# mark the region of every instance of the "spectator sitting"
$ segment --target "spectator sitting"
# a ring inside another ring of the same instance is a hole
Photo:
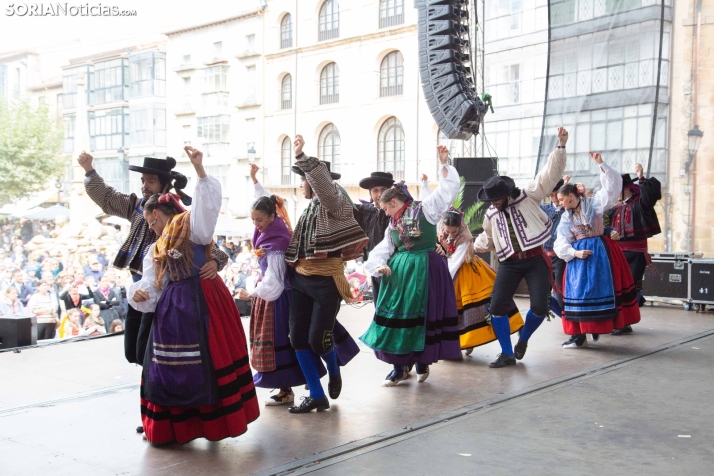
[[[0,290],[3,291],[13,283],[13,278],[14,268],[9,263],[3,273],[2,280],[0,283]]]
[[[116,319],[110,323],[109,333],[113,333],[122,332],[124,330],[122,321],[118,319]]]
[[[115,309],[118,313],[122,323],[126,317],[128,302],[126,298],[126,290],[117,278],[117,272],[115,268],[109,268],[104,272],[108,280],[110,288],[121,304],[120,306],[116,306]]]
[[[52,298],[49,292],[49,287],[45,282],[40,282],[36,292],[33,294],[28,302],[27,309],[37,317],[37,339],[41,340],[54,338],[56,328],[58,323],[56,307],[53,303]]]
[[[84,273],[85,278],[90,275],[94,277],[95,282],[98,282],[100,277],[104,275],[103,267],[96,256],[90,256],[88,260],[88,264],[83,267]]]
[[[24,269],[27,262],[27,258],[24,253],[24,249],[22,245],[15,245],[13,248],[13,252],[10,257],[13,263],[19,268]]]
[[[94,293],[97,287],[97,281],[94,276],[90,274],[91,275],[86,275],[84,278],[84,285],[89,293]]]
[[[100,312],[101,310],[98,304],[91,304],[90,308],[90,312],[89,316],[87,316],[83,325],[84,331],[84,335],[93,335],[106,334],[105,324],[104,320],[100,316]]]
[[[23,273],[20,269],[16,269],[12,271],[12,277],[10,287],[17,288],[19,300],[26,306],[30,298],[33,293],[33,288],[23,283]]]
[[[99,285],[93,294],[95,303],[100,306],[100,314],[106,326],[106,330],[109,331],[109,324],[120,317],[114,308],[115,307],[121,306],[121,302],[110,288],[108,279],[106,276],[102,276],[99,280]]]
[[[64,305],[65,311],[69,311],[71,309],[81,309],[83,300],[93,299],[93,294],[80,294],[79,286],[83,284],[80,280],[80,282],[74,282],[67,287],[59,296]],[[83,316],[80,316],[80,323],[83,324]]]
[[[59,329],[59,338],[62,339],[83,335],[83,330],[80,321],[81,310],[74,308],[76,309],[69,309],[62,318]]]
[[[0,301],[0,314],[5,316],[9,316],[13,315],[22,314],[24,310],[24,306],[18,297],[18,292],[16,288],[11,286],[6,289]]]

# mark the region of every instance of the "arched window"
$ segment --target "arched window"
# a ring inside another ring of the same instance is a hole
[[[339,68],[335,62],[327,64],[322,70],[320,77],[320,104],[327,104],[339,102]]]
[[[292,109],[292,79],[290,74],[286,74],[283,79],[281,85],[281,109]]]
[[[292,174],[291,170],[292,158],[292,153],[291,142],[289,138],[285,137],[281,145],[281,185],[288,185],[292,184]]]
[[[389,172],[393,173],[395,180],[404,180],[405,162],[405,141],[403,128],[399,120],[395,117],[391,117],[383,123],[379,131],[378,144],[378,171]]]
[[[339,37],[339,8],[337,0],[326,0],[321,7],[319,14],[319,36],[318,40],[320,41],[337,38]]]
[[[380,12],[379,27],[384,28],[404,23],[404,0],[380,0]]]
[[[334,172],[340,173],[341,166],[340,153],[340,147],[341,141],[338,129],[333,124],[329,124],[322,129],[319,137],[318,158],[325,161],[331,162],[331,171]]]
[[[403,94],[403,57],[400,51],[393,51],[383,58],[380,68],[380,97],[399,95]]]
[[[292,26],[291,15],[288,13],[283,16],[283,19],[281,20],[280,35],[280,42],[281,48],[287,48],[292,47]]]

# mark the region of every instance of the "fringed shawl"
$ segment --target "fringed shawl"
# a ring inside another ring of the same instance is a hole
[[[156,288],[162,289],[162,279],[168,271],[171,280],[177,281],[189,275],[194,267],[190,238],[190,212],[183,212],[170,218],[163,231],[161,236],[154,245],[153,258],[156,268]],[[212,259],[211,253],[213,242],[205,246],[206,260]]]

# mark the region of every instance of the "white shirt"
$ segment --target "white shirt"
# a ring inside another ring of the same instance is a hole
[[[192,210],[190,214],[190,234],[189,238],[192,243],[199,245],[207,245],[211,243],[222,203],[222,193],[220,181],[211,176],[198,179],[194,192]],[[143,272],[141,280],[131,284],[127,291],[128,300],[132,307],[141,312],[154,312],[162,292],[168,283],[170,277],[165,273],[160,290],[156,286],[156,271],[153,259],[153,245],[148,251],[143,261]],[[142,302],[137,302],[133,300],[134,293],[141,288],[149,293],[149,300]]]

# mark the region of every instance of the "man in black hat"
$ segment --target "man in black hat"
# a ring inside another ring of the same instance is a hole
[[[647,239],[662,232],[654,207],[656,202],[662,198],[660,182],[655,177],[645,178],[642,165],[637,163],[635,169],[637,176],[637,181],[633,181],[630,174],[622,174],[623,182],[623,188],[617,204],[606,213],[614,233],[618,234],[620,238],[615,240],[622,250],[628,262],[638,294],[639,306],[644,305],[644,299],[641,292],[645,270],[651,259],[648,253]],[[624,335],[632,332],[632,327],[628,325],[621,329],[613,330],[612,335]]]
[[[528,340],[547,315],[552,277],[551,264],[542,246],[551,236],[552,222],[540,207],[541,201],[553,191],[554,187],[562,176],[566,165],[566,145],[569,133],[564,128],[558,127],[558,146],[550,155],[547,162],[534,179],[521,191],[510,177],[504,176],[491,177],[476,196],[480,201],[491,202],[484,218],[483,231],[475,240],[475,251],[480,252],[495,251],[501,263],[497,272],[490,304],[491,324],[503,351],[489,367],[499,368],[514,364],[525,356]],[[512,347],[507,311],[517,288],[524,277],[528,286],[531,307],[528,312],[516,346]]]
[[[361,180],[358,185],[364,189],[369,190],[371,200],[356,205],[355,218],[362,229],[370,240],[363,251],[363,258],[365,262],[368,260],[369,254],[384,238],[385,231],[388,227],[389,223],[389,218],[380,207],[375,205],[379,203],[380,198],[383,192],[393,186],[394,182],[392,173],[388,172],[372,172],[370,176]],[[381,277],[372,277],[373,300],[376,304],[381,282]]]
[[[129,268],[133,281],[138,281],[142,276],[143,259],[148,249],[158,238],[150,229],[143,215],[142,203],[156,193],[166,193],[173,188],[180,196],[183,203],[190,206],[190,198],[183,191],[188,181],[185,176],[173,170],[176,164],[176,160],[170,157],[163,159],[148,157],[144,158],[143,166],[129,166],[129,170],[141,173],[142,197],[138,198],[136,194],[123,194],[106,185],[93,166],[93,157],[84,151],[77,160],[79,164],[85,171],[85,189],[88,195],[106,214],[121,217],[131,222],[131,228],[126,240],[118,252],[113,264],[118,269]],[[142,365],[149,333],[154,313],[143,314],[129,306],[124,329],[125,358],[131,363]],[[226,265],[228,258],[215,244],[211,255],[215,258],[207,262],[200,270],[201,279],[214,279],[218,271]]]
[[[296,268],[292,283],[290,307],[290,341],[309,387],[310,395],[304,399],[300,405],[288,408],[290,413],[307,413],[315,409],[319,411],[327,409],[330,405],[320,382],[318,358],[323,358],[329,374],[328,392],[331,399],[337,399],[343,386],[334,345],[334,327],[341,300],[352,301],[352,294],[344,273],[343,262],[360,257],[368,239],[353,217],[353,203],[339,186],[332,181],[340,178],[340,174],[330,172],[329,163],[307,156],[302,151],[305,142],[301,135],[297,135],[294,142],[296,164],[291,170],[302,177],[303,195],[311,201],[296,223],[293,235],[285,255],[286,262]]]

